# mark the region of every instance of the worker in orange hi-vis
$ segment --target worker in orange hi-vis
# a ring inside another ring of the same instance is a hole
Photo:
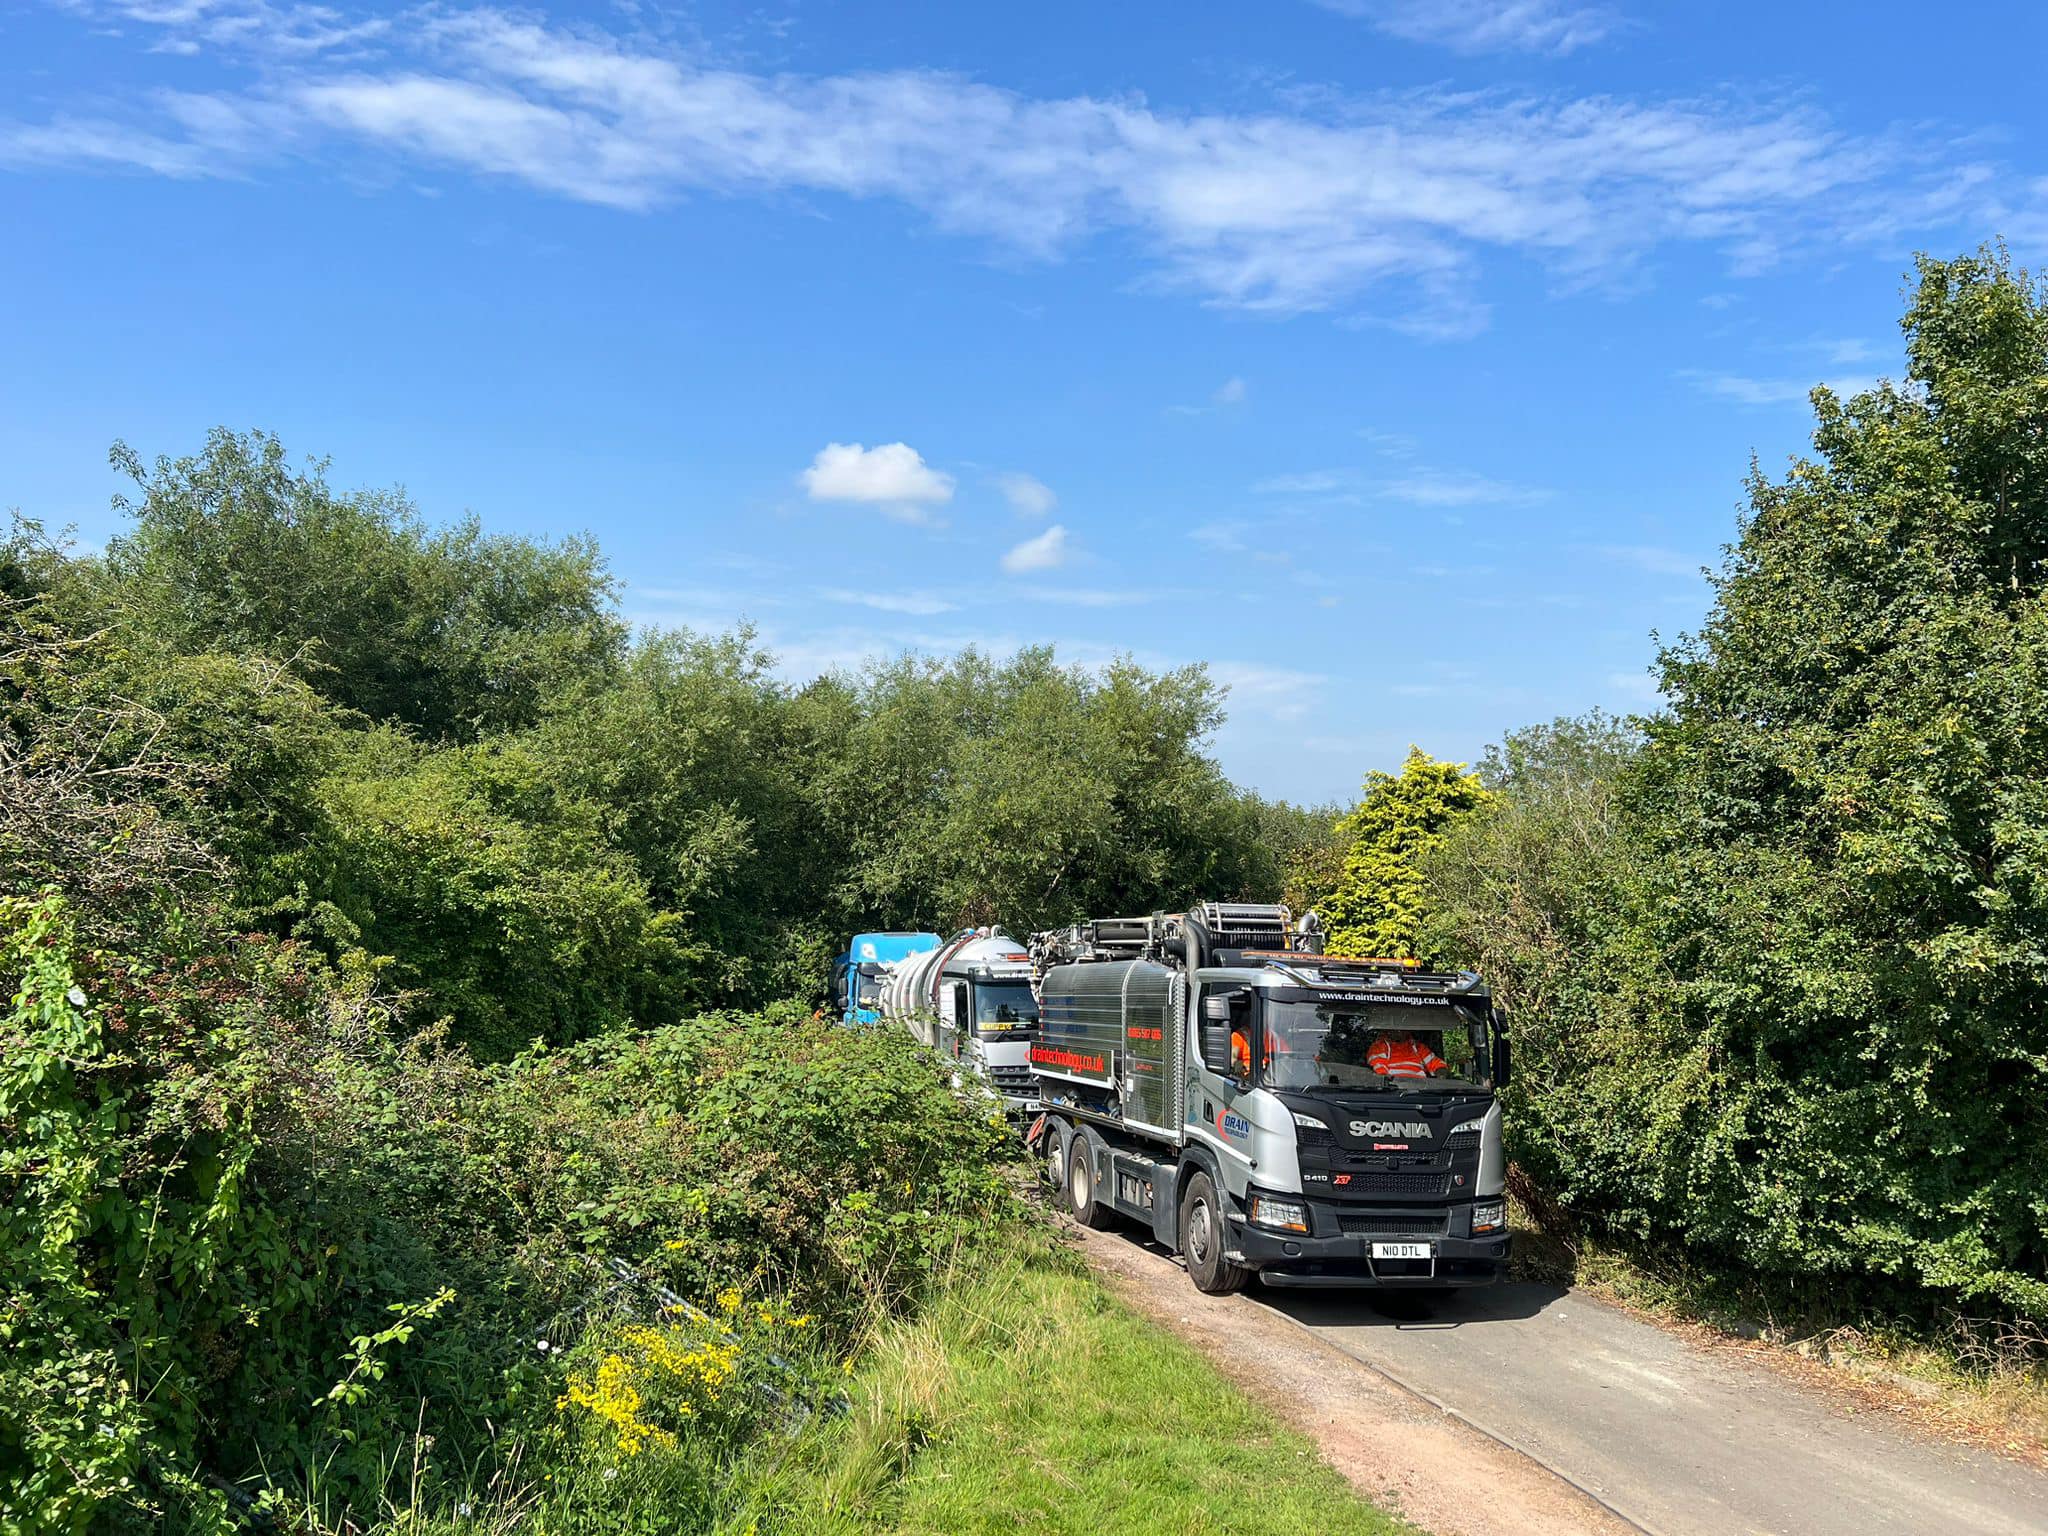
[[[1381,1076],[1403,1079],[1422,1079],[1447,1070],[1447,1063],[1425,1042],[1409,1031],[1388,1031],[1379,1035],[1368,1051],[1367,1064]]]
[[[1241,1030],[1233,1029],[1231,1036],[1231,1061],[1234,1075],[1242,1079],[1249,1079],[1251,1072],[1251,1054],[1248,1037]],[[1266,1030],[1262,1062],[1264,1069],[1271,1070],[1276,1051],[1285,1054],[1288,1048],[1285,1038],[1277,1028],[1269,1023]]]

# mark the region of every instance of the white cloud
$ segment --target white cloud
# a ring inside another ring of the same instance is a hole
[[[1511,483],[1468,472],[1421,469],[1410,475],[1380,485],[1380,497],[1421,506],[1440,507],[1461,507],[1485,505],[1528,506],[1548,500],[1552,493],[1544,489]]]
[[[1244,379],[1233,376],[1212,392],[1207,403],[1200,405],[1174,405],[1166,408],[1166,414],[1181,416],[1204,416],[1243,405],[1248,400],[1248,387]]]
[[[1324,470],[1277,475],[1258,481],[1251,488],[1256,495],[1322,495],[1348,490],[1355,486],[1357,478],[1354,472],[1346,470]]]
[[[1056,605],[1101,608],[1135,606],[1157,600],[1166,594],[1158,590],[1076,588],[1058,587],[1024,587],[1016,590],[1018,595],[1028,600]]]
[[[1369,427],[1360,429],[1359,436],[1380,455],[1391,458],[1408,458],[1413,456],[1419,447],[1418,441],[1411,435],[1385,431]]]
[[[1067,530],[1056,523],[1040,534],[1017,544],[1002,557],[1001,564],[1005,571],[1016,574],[1055,569],[1065,564],[1069,556]]]
[[[1249,531],[1248,525],[1241,522],[1219,521],[1197,526],[1188,533],[1191,539],[1221,552],[1240,552],[1246,548],[1245,538]]]
[[[1824,382],[1838,395],[1846,398],[1874,387],[1878,381],[1875,377],[1860,376],[1821,382],[1810,378],[1764,378],[1694,369],[1680,370],[1677,376],[1691,383],[1703,393],[1746,406],[1805,405],[1817,384]]]
[[[818,596],[826,601],[846,605],[862,606],[883,612],[915,616],[930,616],[957,611],[959,605],[935,593],[915,591],[894,592],[872,591],[837,588],[826,588],[819,591]]]
[[[823,77],[708,68],[643,38],[558,29],[489,9],[395,11],[367,48],[340,59],[302,12],[243,5],[223,31],[223,6],[169,0],[146,21],[166,37],[261,60],[252,86],[185,100],[186,118],[145,93],[104,121],[73,112],[44,125],[0,124],[0,158],[19,163],[234,175],[294,155],[322,169],[369,150],[411,176],[433,166],[626,210],[660,207],[701,191],[736,196],[813,195],[896,201],[947,232],[980,238],[1027,257],[1052,258],[1103,232],[1128,234],[1155,286],[1237,309],[1282,314],[1354,304],[1369,291],[1380,322],[1428,335],[1470,334],[1487,312],[1474,293],[1482,261],[1506,251],[1537,261],[1567,286],[1627,279],[1660,245],[1704,244],[1747,266],[1848,243],[1889,250],[1930,220],[1988,226],[1987,211],[2005,207],[1989,168],[1950,161],[1955,141],[1909,131],[1857,138],[1811,107],[1776,108],[1733,97],[1663,101],[1439,90],[1286,101],[1242,113],[1155,110],[1138,97],[1035,97],[947,73],[902,69]],[[1585,39],[1584,11],[1493,4],[1474,36],[1544,38],[1553,51]],[[1199,411],[1242,403],[1246,387],[1232,379]],[[211,131],[188,120],[203,100],[216,118]],[[324,40],[316,49],[279,46],[298,35]]]
[[[1022,516],[1041,517],[1048,515],[1057,505],[1057,496],[1049,487],[1032,475],[1020,472],[1007,472],[996,477],[997,485],[1014,510]]]
[[[265,0],[56,0],[59,6],[103,25],[126,21],[169,30],[151,50],[188,57],[209,46],[288,58],[349,51],[383,37],[393,26],[389,18],[350,19],[337,9],[318,4],[271,5]]]
[[[1225,660],[1208,663],[1209,674],[1228,689],[1233,704],[1245,704],[1258,712],[1282,720],[1302,719],[1315,704],[1329,679],[1321,674],[1258,663]]]
[[[860,444],[831,443],[819,451],[813,464],[798,477],[812,500],[843,501],[874,505],[905,521],[929,521],[931,508],[948,502],[954,493],[954,477],[928,467],[920,453],[901,441],[867,448]]]
[[[1558,4],[1555,0],[1313,0],[1325,9],[1367,21],[1378,30],[1408,41],[1445,46],[1462,53],[1521,51],[1562,55],[1603,40],[1620,26],[1619,18],[1605,9]]]

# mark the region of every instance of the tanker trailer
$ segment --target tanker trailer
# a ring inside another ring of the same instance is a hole
[[[998,928],[965,928],[936,949],[909,956],[885,974],[878,1003],[882,1020],[906,1027],[920,1040],[987,1084],[1002,1100],[1006,1113],[1020,1116],[1035,1108],[1036,1081],[1028,1056],[1039,1018],[1030,957],[1024,946]]]

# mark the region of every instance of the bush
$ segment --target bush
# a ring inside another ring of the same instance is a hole
[[[1639,1237],[1681,1242],[1709,1261],[1841,1292],[1846,1286],[1921,1311],[1937,1299],[2043,1319],[2048,1304],[2048,791],[2048,462],[2038,449],[2048,394],[2048,300],[1997,251],[1952,262],[1925,261],[1906,321],[1910,377],[1844,401],[1816,389],[1816,453],[1778,482],[1752,476],[1750,512],[1720,574],[1706,626],[1661,654],[1666,710],[1645,720],[1643,748],[1626,765],[1551,737],[1552,774],[1523,804],[1459,843],[1445,877],[1459,904],[1449,926],[1471,954],[1526,994],[1535,1148],[1577,1211]],[[1546,855],[1539,867],[1561,873],[1534,904],[1547,929],[1508,909],[1533,883],[1500,868],[1526,826],[1563,824],[1558,793],[1577,787],[1599,802],[1596,857]]]
[[[719,1016],[488,1067],[428,1040],[401,1045],[370,973],[335,973],[302,947],[206,930],[178,954],[81,950],[59,898],[0,900],[0,956],[18,987],[0,1042],[0,1304],[0,1516],[9,1531],[223,1524],[231,1487],[326,1525],[375,1513],[402,1474],[427,1491],[505,1476],[562,1444],[568,1365],[637,1339],[646,1359],[718,1359],[718,1337],[686,1329],[694,1305],[758,1350],[768,1329],[780,1356],[845,1355],[876,1321],[918,1303],[943,1268],[999,1227],[1016,1204],[998,1164],[1006,1138],[905,1035],[814,1025],[793,1008],[769,1017]],[[691,1401],[720,1444],[753,1432],[707,1397]],[[746,1296],[742,1329],[719,1297]]]

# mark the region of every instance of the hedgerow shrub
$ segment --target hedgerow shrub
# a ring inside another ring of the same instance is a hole
[[[401,1470],[415,1492],[502,1475],[567,1447],[573,1392],[566,1363],[589,1327],[676,1329],[691,1304],[721,1317],[720,1295],[744,1295],[748,1318],[805,1319],[786,1355],[836,1359],[879,1317],[915,1304],[950,1259],[1002,1224],[1015,1202],[998,1166],[1003,1135],[904,1034],[838,1030],[788,1008],[769,1017],[721,1016],[489,1066],[429,1039],[402,1043],[372,975],[335,973],[303,947],[224,935],[195,920],[192,942],[155,953],[82,948],[60,897],[0,899],[0,957],[15,1001],[0,1026],[0,1531],[223,1527],[257,1494],[294,1520],[332,1527],[379,1512]],[[707,1466],[753,1419],[705,1412],[691,1466]],[[686,1346],[662,1331],[679,1355],[722,1348],[715,1333]]]
[[[1775,482],[1752,476],[1750,513],[1715,582],[1716,601],[1703,629],[1661,653],[1665,710],[1646,719],[1640,752],[1569,768],[1566,737],[1551,737],[1548,780],[1510,773],[1506,804],[1457,835],[1437,861],[1451,940],[1502,984],[1524,1016],[1522,1144],[1581,1215],[1648,1239],[1678,1241],[1713,1263],[1833,1288],[1858,1287],[1920,1309],[1934,1300],[2048,1318],[2048,537],[2048,299],[1995,252],[1951,262],[1924,261],[1906,323],[1909,376],[1846,401],[1816,389],[1815,455]],[[1569,794],[1599,803],[1591,854],[1545,852],[1532,877],[1509,867],[1534,826],[1570,831]]]

